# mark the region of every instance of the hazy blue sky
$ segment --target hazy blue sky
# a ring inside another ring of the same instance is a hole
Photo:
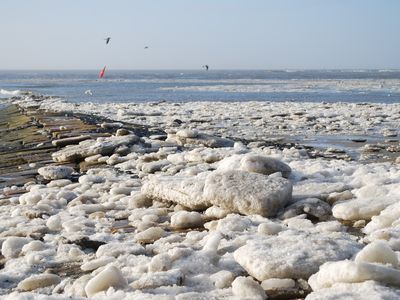
[[[1,0],[0,35],[1,39],[0,56],[0,69],[100,69],[104,64],[114,69],[198,69],[205,63],[216,69],[336,68],[400,68],[400,0],[394,0],[244,0],[51,0]],[[103,37],[112,36],[110,44],[106,46]],[[149,46],[149,50],[144,50],[144,46]]]

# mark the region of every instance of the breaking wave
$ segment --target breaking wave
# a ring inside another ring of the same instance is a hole
[[[291,92],[295,92],[299,93],[304,92],[310,93],[331,92],[375,92],[398,93],[400,92],[400,80],[396,79],[392,80],[273,80],[261,82],[262,81],[255,81],[247,83],[243,82],[232,84],[197,85],[180,86],[170,87],[161,87],[160,90],[181,91],[212,92],[229,92],[233,93],[237,92],[242,93],[268,93]]]
[[[0,95],[9,96],[16,96],[20,94],[22,92],[19,90],[10,90],[0,89]]]

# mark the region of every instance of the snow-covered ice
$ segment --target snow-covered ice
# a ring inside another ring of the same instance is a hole
[[[26,183],[22,194],[13,193],[18,187],[6,187],[0,197],[0,239],[2,258],[0,274],[0,294],[8,294],[9,299],[40,299],[50,295],[55,299],[71,298],[120,299],[264,299],[277,293],[317,299],[365,299],[365,294],[380,300],[399,297],[400,272],[398,260],[400,248],[400,165],[394,160],[383,162],[365,162],[312,157],[305,148],[267,144],[270,139],[286,135],[351,135],[374,134],[384,138],[394,138],[400,126],[400,108],[399,104],[289,103],[248,102],[244,103],[208,103],[106,104],[83,103],[78,106],[53,98],[46,98],[40,104],[41,108],[95,114],[112,119],[102,127],[115,128],[113,136],[82,140],[78,145],[66,146],[53,154],[54,163],[104,163],[99,167],[84,172],[57,165],[40,169],[43,181]],[[163,130],[165,134],[142,136],[124,128],[122,122],[136,123]],[[31,105],[33,100],[26,96],[15,102],[21,105]]]

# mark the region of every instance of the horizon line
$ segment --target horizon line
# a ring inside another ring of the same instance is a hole
[[[207,71],[203,69],[199,68],[195,69],[187,68],[189,69],[163,69],[144,69],[114,68],[112,69],[108,69],[108,72],[119,71],[201,71],[206,72],[219,71],[378,71],[385,72],[396,71],[400,71],[400,68],[273,68],[269,69],[263,68],[236,68],[238,69],[211,68]],[[96,71],[96,73],[99,69],[90,68],[86,69],[74,69],[52,68],[47,69],[0,69],[0,72],[17,71]]]

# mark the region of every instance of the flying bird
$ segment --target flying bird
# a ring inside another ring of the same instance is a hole
[[[86,95],[92,96],[93,94],[91,90],[89,90],[91,89],[87,90],[83,93]]]
[[[149,49],[149,47],[147,46],[145,46],[144,49]]]
[[[111,37],[108,37],[104,39],[106,42],[107,45],[110,41]]]
[[[209,67],[208,65],[204,65],[201,67],[206,69],[206,71],[208,71]]]

